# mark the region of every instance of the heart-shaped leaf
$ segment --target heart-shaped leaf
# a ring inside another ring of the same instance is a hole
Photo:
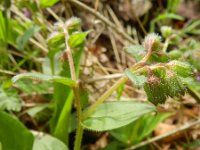
[[[153,105],[145,103],[141,103],[132,101],[121,101],[119,102],[109,102],[101,104],[95,111],[92,115],[82,122],[82,125],[86,128],[97,131],[102,131],[115,129],[126,125],[134,121],[145,114],[150,112],[155,111],[155,107]]]

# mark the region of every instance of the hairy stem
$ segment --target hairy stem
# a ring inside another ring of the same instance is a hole
[[[83,115],[82,120],[86,119],[88,117],[94,112],[97,107],[98,106],[108,98],[121,84],[125,83],[128,79],[128,78],[124,76],[118,80],[114,85],[99,98],[88,110],[89,111],[86,111]]]
[[[80,150],[81,146],[81,142],[83,133],[83,127],[81,125],[81,120],[82,110],[80,100],[79,88],[79,84],[76,78],[76,74],[74,66],[74,63],[72,55],[71,50],[68,44],[68,40],[69,36],[66,28],[64,25],[63,31],[64,29],[65,39],[66,48],[65,52],[66,52],[69,64],[70,72],[72,80],[76,81],[76,85],[73,89],[74,93],[75,101],[77,112],[78,119],[78,123],[76,131],[76,137],[75,141],[74,150]]]

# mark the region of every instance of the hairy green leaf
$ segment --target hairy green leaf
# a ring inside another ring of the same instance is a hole
[[[109,102],[101,104],[95,111],[92,115],[82,122],[82,124],[85,128],[96,131],[103,131],[115,129],[126,125],[134,121],[142,116],[147,113],[149,113],[153,111],[155,111],[155,107],[152,105],[144,103],[140,103],[132,101],[121,101],[119,102]]]
[[[161,76],[158,76],[158,72],[157,71],[157,76],[155,75],[150,75],[147,80],[147,81],[144,85],[144,89],[147,95],[149,101],[156,105],[162,103],[163,103],[166,101],[167,97],[179,97],[185,94],[186,90],[186,88],[184,84],[179,76],[170,70],[167,70],[166,73],[160,73]]]
[[[191,76],[193,72],[192,73],[192,69],[191,65],[187,64],[189,63],[182,62],[175,60],[171,61],[166,65],[169,66],[169,70],[170,69],[176,73],[178,75],[182,77],[186,77],[184,78]]]
[[[24,78],[28,78],[38,80],[51,82],[55,82],[63,84],[69,86],[74,86],[76,84],[75,81],[71,80],[71,79],[59,76],[52,76],[39,73],[23,73],[18,75],[17,75],[12,78],[12,82],[15,82],[19,80]]]
[[[33,143],[34,139],[32,134],[24,127],[24,125],[15,118],[4,112],[0,111],[0,141],[3,150],[32,150]]]

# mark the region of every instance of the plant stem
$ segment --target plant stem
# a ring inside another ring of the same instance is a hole
[[[73,88],[75,100],[76,107],[77,111],[78,121],[78,125],[76,131],[76,137],[75,141],[74,150],[80,150],[81,146],[81,142],[83,133],[83,127],[81,126],[81,122],[82,110],[80,100],[79,88],[79,84],[76,78],[76,74],[74,66],[74,63],[72,55],[71,50],[68,44],[68,38],[69,36],[65,26],[64,26],[63,30],[65,35],[65,40],[66,48],[65,52],[66,52],[69,64],[70,72],[72,80],[76,81],[76,84],[74,88]]]
[[[142,64],[146,63],[152,54],[152,45],[151,45],[148,50],[146,54],[143,58],[138,64]],[[137,65],[137,64],[136,63],[136,65]]]
[[[75,141],[74,150],[80,150],[81,148],[81,144],[83,133],[83,128],[80,122],[79,121],[76,131],[76,137]]]
[[[125,83],[128,79],[126,76],[124,76],[118,80],[114,85],[99,98],[88,110],[89,111],[86,111],[83,115],[82,120],[83,120],[90,116],[95,110],[97,106],[98,106],[108,98],[121,84]]]
[[[79,84],[77,82],[77,86],[76,86],[73,88],[75,97],[75,101],[77,109],[78,123],[77,129],[76,132],[76,137],[75,141],[74,150],[80,150],[81,146],[82,137],[83,133],[83,128],[81,124],[81,120],[82,112],[80,100],[79,88]]]

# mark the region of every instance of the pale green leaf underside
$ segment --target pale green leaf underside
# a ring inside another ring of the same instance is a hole
[[[125,75],[133,82],[135,86],[140,87],[142,87],[144,83],[145,83],[147,78],[143,75],[139,75],[135,74],[129,70],[127,68],[125,71]]]
[[[109,102],[101,104],[90,117],[83,121],[82,124],[85,128],[92,130],[99,131],[103,131],[115,129],[126,125],[134,121],[145,114],[150,112],[155,111],[155,107],[152,105],[145,103],[141,103],[130,101],[122,101],[120,102]]]
[[[55,76],[47,75],[39,73],[24,73],[17,75],[12,78],[12,82],[15,82],[19,80],[24,78],[28,78],[38,80],[51,82],[55,82],[63,84],[69,86],[74,86],[76,84],[75,81],[71,80],[71,79],[59,76]]]
[[[131,54],[135,59],[137,62],[141,60],[142,59],[142,55],[145,51],[144,47],[141,45],[132,45],[127,48],[127,52]]]
[[[67,146],[61,141],[54,137],[49,135],[46,135],[40,138],[36,138],[34,142],[33,150],[57,150],[55,149],[62,150],[68,150]]]

